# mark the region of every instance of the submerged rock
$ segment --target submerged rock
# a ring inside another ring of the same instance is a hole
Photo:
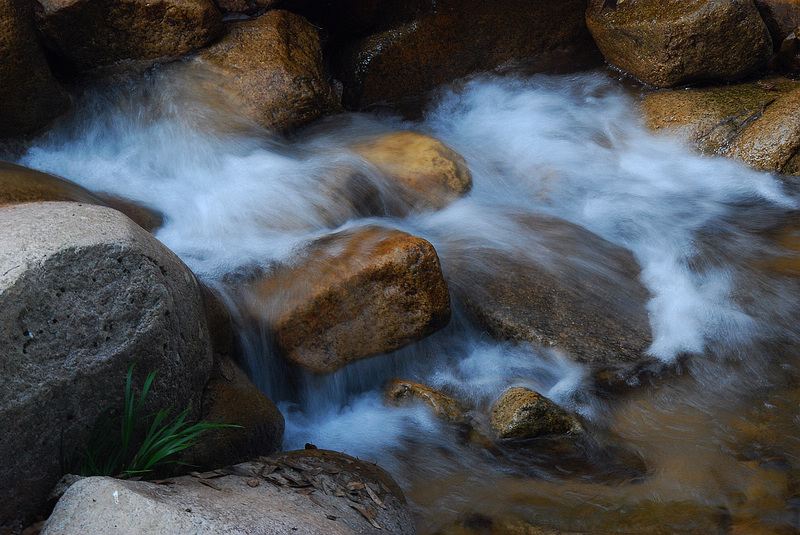
[[[43,535],[61,535],[90,533],[169,534],[307,534],[330,535],[379,534],[411,535],[417,531],[402,492],[389,474],[376,465],[339,453],[322,450],[302,450],[283,453],[230,467],[226,470],[177,478],[167,485],[96,477],[83,479],[72,486],[61,499],[44,527]]]
[[[491,411],[491,425],[498,437],[504,439],[511,438],[520,439],[535,438],[543,436],[573,434],[581,431],[581,426],[576,418],[553,402],[535,391],[520,387],[514,387],[506,391],[493,405]]]
[[[0,319],[0,440],[0,476],[4,483],[0,492],[0,526],[35,511],[62,474],[61,458],[69,462],[77,448],[88,439],[97,415],[109,404],[122,402],[126,373],[135,362],[135,383],[141,385],[147,372],[158,370],[145,409],[146,413],[171,406],[180,409],[190,406],[192,419],[199,415],[200,395],[211,370],[210,344],[198,285],[192,273],[171,251],[121,213],[105,207],[63,202],[46,202],[0,207],[0,307],[4,312]]]
[[[520,227],[529,240],[521,239],[516,253],[501,253],[494,250],[470,250],[470,262],[454,262],[449,280],[453,293],[462,300],[473,319],[495,337],[529,342],[562,351],[574,361],[597,366],[624,365],[646,360],[645,352],[653,339],[645,305],[650,296],[638,279],[640,269],[631,253],[574,224],[550,216],[532,215],[519,219]]]
[[[134,202],[114,195],[93,193],[75,183],[60,177],[11,163],[0,161],[0,206],[30,202],[55,201],[71,201],[112,207],[123,213],[150,233],[162,226],[163,220],[160,214]]]
[[[246,316],[269,325],[273,332],[276,346],[289,362],[316,373],[329,373],[351,362],[389,352],[418,340],[444,327],[450,319],[449,291],[441,273],[438,256],[429,242],[399,231],[370,227],[332,234],[312,244],[293,264],[282,267],[275,273],[251,284]]]
[[[409,99],[416,99],[438,86],[475,72],[491,69],[511,60],[522,60],[568,47],[593,48],[584,20],[584,0],[548,0],[535,2],[515,0],[500,3],[487,0],[447,0],[438,2],[431,2],[416,13],[412,20],[403,22],[357,40],[345,46],[336,62],[336,76],[344,82],[345,105],[358,110],[379,103],[399,103]]]
[[[207,68],[215,72],[217,80],[224,80],[229,92],[228,97],[241,101],[241,111],[263,126],[274,130],[289,131],[328,113],[339,111],[340,105],[323,72],[321,44],[317,30],[300,16],[286,11],[273,10],[255,19],[228,23],[220,41],[198,54],[195,60],[198,68]]]
[[[415,382],[393,378],[386,389],[386,399],[393,404],[398,405],[413,399],[428,405],[436,416],[450,423],[461,424],[466,422],[464,410],[456,400],[450,396],[432,388]]]
[[[390,187],[397,195],[398,201],[390,204],[399,205],[392,212],[402,216],[409,211],[437,210],[443,208],[469,192],[472,186],[472,177],[463,157],[434,138],[424,135],[411,132],[399,132],[382,136],[374,140],[352,147],[352,150],[366,159],[393,181]]]
[[[800,176],[800,119],[795,111],[800,103],[800,84],[779,76],[755,82],[730,86],[674,91],[660,91],[652,93],[645,98],[643,105],[647,125],[652,129],[670,132],[690,142],[703,151],[736,158],[755,168]]]
[[[647,84],[664,87],[707,81],[731,81],[740,79],[766,67],[772,53],[772,41],[769,32],[752,0],[726,0],[711,2],[704,0],[635,0],[612,2],[605,0],[590,0],[586,15],[588,27],[607,62]]]
[[[144,60],[168,56],[180,56],[207,45],[218,35],[221,28],[221,14],[210,0],[40,0],[41,10],[37,13],[38,25],[46,44],[55,54],[71,63],[80,70],[89,70],[125,59]]]
[[[0,54],[3,58],[0,65],[0,138],[34,133],[68,110],[70,106],[69,96],[53,78],[42,49],[36,38],[33,14],[33,2],[14,0],[0,0]]]

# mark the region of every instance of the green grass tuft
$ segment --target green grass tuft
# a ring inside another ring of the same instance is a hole
[[[127,374],[123,405],[109,405],[99,414],[87,443],[77,453],[77,472],[84,476],[106,475],[125,478],[143,475],[164,464],[186,464],[169,458],[175,454],[199,443],[198,438],[208,430],[226,427],[240,427],[226,424],[187,421],[188,408],[169,420],[170,408],[160,410],[156,413],[142,416],[142,409],[157,371],[149,373],[137,401],[132,386],[132,376],[135,365],[132,365]],[[147,428],[147,432],[140,444],[133,441],[137,431]]]

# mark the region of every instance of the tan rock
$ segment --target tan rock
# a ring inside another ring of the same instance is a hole
[[[333,234],[311,245],[293,265],[282,267],[274,275],[251,284],[252,296],[247,306],[249,316],[264,322],[273,330],[276,344],[289,362],[316,373],[331,372],[353,361],[392,351],[435,332],[448,323],[450,315],[449,293],[441,272],[437,253],[427,241],[398,231],[371,227]]]
[[[496,401],[491,410],[491,423],[492,427],[499,438],[514,438],[518,439],[533,438],[550,435],[562,435],[580,432],[581,426],[576,418],[547,398],[536,392],[525,388],[516,387],[508,390]]]
[[[772,53],[772,41],[769,32],[752,0],[723,0],[711,2],[704,0],[676,0],[669,2],[658,0],[630,0],[623,2],[608,2],[604,0],[590,0],[586,15],[587,25],[607,62],[645,83],[659,87],[665,87],[714,80],[731,81],[740,79],[766,67]]]
[[[386,390],[386,397],[389,402],[396,405],[413,399],[421,402],[429,406],[436,416],[448,422],[456,424],[465,423],[464,410],[456,400],[450,396],[427,386],[415,382],[392,378]]]
[[[372,141],[355,146],[351,149],[369,161],[393,180],[396,192],[403,206],[398,208],[397,212],[413,211],[441,209],[466,194],[472,188],[472,177],[463,157],[434,138],[425,135],[408,132],[399,132],[382,136]]]
[[[0,161],[0,206],[30,202],[55,201],[72,201],[111,207],[125,214],[147,231],[152,232],[160,227],[163,222],[161,215],[137,203],[114,195],[93,193],[75,183],[60,177],[18,165]]]
[[[0,65],[0,138],[33,133],[42,128],[70,108],[70,98],[52,76],[43,52],[36,38],[33,17],[33,3],[19,0],[0,0],[0,54],[3,58]]]
[[[643,108],[648,126],[656,130],[665,130],[687,140],[703,151],[737,158],[755,168],[789,174],[799,174],[797,153],[800,148],[800,122],[795,111],[800,101],[800,84],[785,78],[775,77],[751,83],[720,87],[654,92],[646,97]]]
[[[519,223],[526,232],[520,234],[518,246],[526,255],[475,250],[470,252],[470,262],[459,262],[457,258],[451,259],[449,283],[453,294],[461,299],[472,319],[496,338],[526,341],[540,346],[557,348],[574,361],[597,366],[625,366],[643,362],[649,358],[644,354],[653,339],[645,305],[651,296],[639,280],[640,268],[631,253],[572,223],[548,216],[536,215],[519,219]],[[604,266],[596,270],[590,266]]]
[[[72,63],[80,70],[88,70],[124,59],[143,60],[158,58],[164,56],[180,56],[207,45],[218,35],[221,27],[221,14],[209,0],[41,0],[42,10],[37,13],[38,25],[48,46],[57,54]]]
[[[376,465],[339,453],[322,450],[302,450],[278,454],[204,475],[212,478],[186,476],[177,478],[169,485],[95,477],[79,480],[63,496],[45,525],[42,535],[61,535],[90,533],[163,534],[300,535],[377,535],[382,534],[411,535],[416,533],[414,522],[402,492],[389,474]]]
[[[325,114],[340,110],[334,93],[323,72],[320,40],[316,29],[300,16],[286,11],[272,10],[254,20],[233,22],[228,24],[219,42],[198,54],[196,61],[199,69],[205,67],[217,73],[217,78],[227,80],[230,87],[230,98],[235,98],[241,103],[242,111],[263,126],[275,130],[288,131],[311,121]]]
[[[512,60],[526,60],[535,56],[544,64],[544,56],[568,47],[595,49],[586,29],[584,18],[585,2],[581,0],[546,0],[542,1],[512,0],[501,2],[486,0],[445,0],[434,2],[414,2],[410,5],[425,4],[420,11],[415,11],[413,18],[357,40],[346,46],[336,61],[335,74],[344,84],[344,101],[346,106],[357,109],[385,103],[397,104],[417,100],[433,88],[475,72],[489,70]]]

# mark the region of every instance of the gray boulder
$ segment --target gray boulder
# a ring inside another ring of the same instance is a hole
[[[87,439],[98,413],[109,404],[122,402],[126,373],[135,362],[134,384],[140,389],[147,372],[158,370],[145,409],[146,413],[173,405],[178,411],[188,406],[194,407],[191,417],[198,417],[200,397],[209,376],[212,358],[200,291],[192,273],[173,253],[123,214],[106,207],[63,202],[17,204],[0,209],[0,310],[0,430],[0,478],[4,483],[0,492],[0,527],[14,525],[36,509],[62,474],[61,457],[68,461],[79,446]]]
[[[170,534],[291,535],[414,534],[416,530],[404,496],[389,474],[377,466],[343,454],[322,450],[301,450],[274,455],[213,472],[177,478],[164,485],[97,477],[83,479],[71,487],[60,500],[44,528],[43,535],[60,535],[94,533],[145,534]]]

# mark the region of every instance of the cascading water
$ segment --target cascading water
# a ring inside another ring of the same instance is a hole
[[[409,122],[390,117],[346,115],[329,119],[290,141],[274,138],[203,93],[203,85],[174,67],[86,89],[71,116],[28,147],[17,162],[71,179],[89,189],[121,195],[165,214],[165,223],[155,236],[179,255],[203,281],[227,292],[235,317],[237,302],[229,280],[288,259],[298,247],[337,228],[379,224],[423,237],[436,247],[446,279],[468,294],[470,281],[460,276],[460,265],[478,269],[486,254],[513,254],[557,271],[564,260],[596,273],[607,272],[588,248],[563,252],[519,223],[521,217],[544,214],[569,221],[633,252],[650,297],[647,308],[654,339],[648,353],[669,364],[688,354],[680,373],[611,401],[596,397],[583,367],[554,352],[490,339],[470,322],[455,301],[452,321],[445,329],[407,348],[356,363],[327,376],[312,376],[289,368],[273,355],[267,333],[252,329],[241,334],[252,378],[281,408],[287,420],[285,448],[298,448],[309,442],[378,462],[394,475],[411,499],[422,533],[430,533],[465,515],[505,513],[560,529],[601,531],[663,520],[679,532],[729,525],[737,514],[760,526],[782,530],[797,527],[792,497],[800,431],[790,412],[797,410],[797,397],[788,386],[797,362],[797,283],[756,266],[781,250],[764,234],[797,209],[797,197],[772,175],[752,171],[734,161],[697,155],[674,140],[649,133],[640,125],[636,94],[603,73],[562,76],[480,76],[443,91],[421,121]],[[450,392],[470,407],[477,423],[485,420],[489,405],[509,385],[527,385],[585,416],[592,437],[609,456],[589,456],[596,469],[579,468],[545,450],[493,451],[470,444],[457,429],[438,420],[422,407],[392,408],[382,402],[383,383],[395,375]],[[465,157],[473,176],[473,191],[443,210],[396,217],[364,212],[355,200],[332,196],[341,169],[356,169],[378,190],[384,188],[379,172],[348,148],[370,135],[404,128],[435,136]],[[763,425],[791,437],[767,455],[790,468],[758,468],[743,450],[742,427]],[[627,456],[642,457],[648,469],[638,475],[611,477]],[[754,485],[779,502],[768,506],[749,496]]]

